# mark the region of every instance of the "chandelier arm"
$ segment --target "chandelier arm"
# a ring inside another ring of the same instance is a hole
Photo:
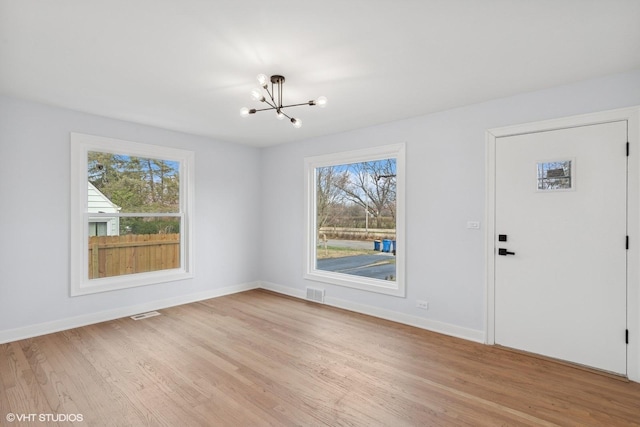
[[[270,106],[271,107],[273,107],[269,109],[273,109],[278,108],[274,100],[274,103],[269,102],[269,100],[265,98],[266,99],[262,102],[264,102]]]
[[[268,88],[265,88],[270,97],[273,102],[273,105],[277,108],[279,108],[281,104],[281,101],[276,101],[277,98],[274,96],[279,94],[279,92],[277,93],[274,89],[274,83],[272,79],[271,86],[271,90],[270,92]],[[280,86],[278,83],[278,90]]]
[[[277,104],[273,96],[271,90],[270,92],[268,88],[269,87],[265,88],[265,89],[270,98],[273,103],[273,104],[269,102],[265,99],[265,103],[266,102],[270,105],[275,108],[277,108]]]
[[[273,95],[271,94],[275,94],[274,87],[273,78],[271,81],[271,92],[267,87],[266,89],[274,103],[277,107],[277,102],[275,100]]]
[[[280,108],[285,108],[299,106],[308,105],[312,106],[315,105],[310,101],[308,102],[296,104],[293,104],[284,106],[280,106]]]
[[[288,119],[290,120],[293,118],[291,117],[282,111],[281,107],[279,110],[279,112],[283,115]]]
[[[255,109],[256,112],[262,111],[277,110],[278,108],[274,106],[269,107],[271,108]]]

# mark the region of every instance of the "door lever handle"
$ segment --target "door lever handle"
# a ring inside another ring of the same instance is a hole
[[[515,252],[511,252],[504,248],[499,248],[498,250],[498,254],[502,256],[513,255],[515,255]]]

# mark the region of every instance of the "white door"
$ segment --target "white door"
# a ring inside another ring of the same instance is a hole
[[[496,143],[495,214],[495,343],[505,346],[576,363],[619,374],[626,374],[626,311],[627,159],[626,151],[627,121],[609,123],[497,138]]]

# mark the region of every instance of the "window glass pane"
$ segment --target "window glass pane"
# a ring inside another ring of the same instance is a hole
[[[88,243],[89,279],[109,277],[162,270],[180,268],[180,217],[144,217],[119,217],[119,234],[111,235],[90,235]],[[100,224],[107,225],[106,223],[90,223],[90,227],[96,224],[98,233],[100,233]]]
[[[89,151],[88,155],[89,205],[89,212],[153,213],[179,213],[180,194],[179,175],[179,162],[152,158],[144,158],[112,153]]]
[[[87,207],[89,215],[89,259],[88,278],[93,279],[162,270],[180,268],[180,216],[159,217],[143,215],[147,213],[156,214],[179,213],[180,208],[179,181],[179,162],[95,151],[87,151],[88,190],[87,197]],[[141,216],[120,216],[128,213],[135,213]],[[97,213],[103,216],[91,216]],[[106,217],[106,213],[115,215]]]
[[[316,188],[316,269],[319,270],[391,281],[396,281],[396,158],[321,167],[315,168]]]
[[[106,236],[107,234],[107,223],[105,222],[99,222],[101,223],[96,223],[96,235],[101,236]]]
[[[108,235],[108,223],[106,222],[89,222],[89,236],[104,236]]]

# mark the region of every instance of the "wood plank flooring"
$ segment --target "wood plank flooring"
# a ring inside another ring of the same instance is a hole
[[[30,339],[0,345],[0,425],[179,426],[441,426],[613,426],[640,425],[640,385],[494,347],[482,345],[367,316],[274,294],[263,290],[256,290],[162,310],[162,315],[138,321],[125,318]],[[8,414],[81,414],[83,422],[7,422]]]

